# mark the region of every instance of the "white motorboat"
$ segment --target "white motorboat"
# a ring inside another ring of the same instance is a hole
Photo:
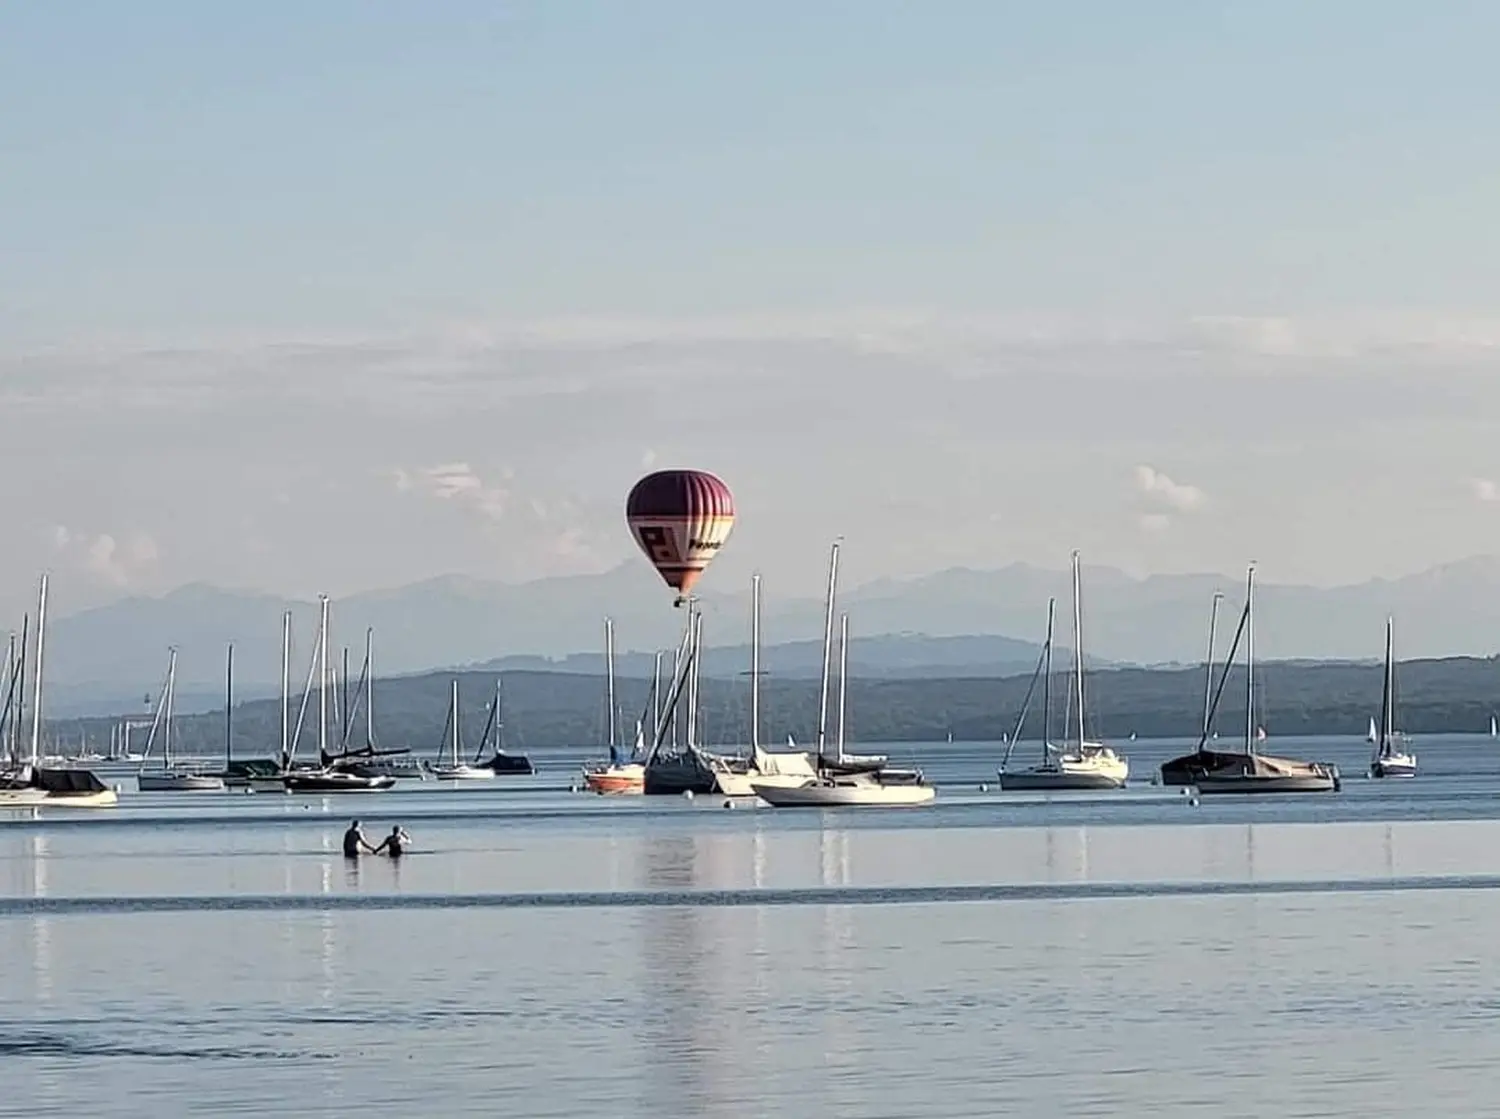
[[[1393,620],[1388,618],[1386,630],[1386,642],[1381,715],[1375,750],[1371,760],[1369,774],[1371,778],[1411,778],[1416,776],[1417,762],[1415,754],[1406,749],[1406,737],[1394,729],[1395,717],[1395,686],[1393,648]]]

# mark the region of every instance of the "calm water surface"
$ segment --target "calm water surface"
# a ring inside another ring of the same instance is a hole
[[[1340,796],[1189,802],[1165,790],[1051,800],[978,791],[993,775],[993,749],[933,746],[918,758],[945,787],[937,807],[896,812],[782,813],[694,801],[609,801],[566,793],[567,765],[485,790],[416,789],[359,798],[134,795],[110,812],[0,812],[0,1060],[9,1071],[0,1116],[495,1116],[1321,1116],[1500,1115],[1490,1087],[1500,1048],[1500,974],[1493,945],[1500,921],[1500,752],[1488,739],[1419,742],[1425,774],[1413,783],[1361,780],[1361,743],[1303,745],[1302,756],[1332,756],[1350,777]],[[401,821],[416,839],[408,860],[343,862],[337,838],[353,813],[373,836]]]

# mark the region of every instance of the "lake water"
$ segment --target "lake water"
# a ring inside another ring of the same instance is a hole
[[[892,747],[924,765],[943,789],[930,809],[799,813],[666,798],[602,799],[568,792],[578,755],[539,755],[540,774],[458,789],[425,784],[358,798],[124,793],[118,809],[0,813],[0,1060],[8,1071],[0,1116],[799,1116],[1480,1116],[1500,1113],[1489,1084],[1500,1046],[1500,811],[1500,746],[1488,739],[1420,740],[1423,775],[1413,782],[1368,782],[1358,740],[1276,743],[1287,754],[1338,761],[1347,779],[1337,795],[1191,801],[1162,788],[1054,799],[994,792],[995,746]],[[352,814],[373,838],[399,821],[416,841],[410,858],[344,864],[337,841]],[[1181,744],[1131,743],[1140,776]]]

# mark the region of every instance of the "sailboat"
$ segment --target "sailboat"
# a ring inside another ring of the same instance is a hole
[[[1369,772],[1371,778],[1404,777],[1408,778],[1416,776],[1417,760],[1415,755],[1404,750],[1406,737],[1395,729],[1394,716],[1395,707],[1394,696],[1395,687],[1393,651],[1393,621],[1388,617],[1386,629],[1386,642],[1380,727],[1375,751],[1371,761]]]
[[[339,754],[333,757],[321,759],[327,767],[363,776],[379,776],[423,780],[428,776],[425,763],[412,757],[410,747],[381,748],[376,745],[373,714],[373,629],[367,628],[363,663],[353,702],[345,702]],[[354,719],[362,706],[364,717],[364,746],[352,750],[349,743]],[[346,649],[344,679],[346,687],[348,680],[347,647]]]
[[[1380,739],[1376,723],[1373,716],[1369,719],[1366,737],[1367,743],[1374,745],[1379,743]]]
[[[1196,786],[1201,794],[1237,794],[1338,791],[1342,785],[1337,767],[1327,763],[1282,758],[1258,753],[1257,745],[1262,733],[1255,720],[1253,596],[1255,568],[1252,564],[1247,574],[1245,603],[1237,630],[1207,712],[1196,751],[1162,763],[1160,772],[1163,786]],[[1206,749],[1213,718],[1228,680],[1230,669],[1243,636],[1245,645],[1246,705],[1244,752],[1232,753]]]
[[[497,774],[535,774],[535,768],[527,755],[507,753],[504,748],[504,710],[502,677],[497,674],[495,681],[495,692],[476,757],[482,757],[492,730],[494,735],[494,752],[488,759],[479,763]]]
[[[463,758],[461,744],[459,700],[459,680],[455,678],[451,681],[450,696],[446,729],[451,728],[449,760],[445,763],[439,763],[433,766],[433,772],[436,779],[449,781],[490,780],[496,775],[489,767],[469,765]]]
[[[622,758],[618,738],[618,717],[616,693],[614,629],[612,619],[605,618],[606,697],[607,711],[606,728],[609,757],[607,761],[585,765],[583,773],[585,786],[590,791],[601,794],[638,794],[645,792],[646,765],[639,760],[642,746],[642,731],[638,728],[635,749],[629,758]],[[658,653],[653,688],[658,688],[660,681],[660,655]]]
[[[1078,737],[1071,749],[1057,749],[1044,737],[1042,758],[1038,765],[1023,770],[1000,773],[1001,788],[1005,790],[1082,790],[1115,789],[1125,786],[1129,770],[1128,760],[1103,743],[1088,740],[1086,736],[1083,648],[1081,625],[1081,569],[1079,552],[1073,551],[1072,558],[1074,648],[1074,696],[1078,710]],[[1053,607],[1049,604],[1047,676],[1050,682],[1050,658]]]
[[[49,576],[41,575],[38,600],[33,697],[29,758],[23,761],[20,755],[19,723],[25,670],[25,626],[18,658],[13,658],[6,707],[9,718],[11,765],[0,774],[0,806],[38,805],[80,807],[109,807],[119,802],[116,790],[107,786],[90,770],[69,768],[59,769],[41,765],[41,744],[44,640]]]
[[[832,545],[825,612],[824,647],[815,774],[794,784],[752,777],[750,784],[756,796],[772,807],[798,807],[913,806],[933,802],[936,791],[918,770],[895,770],[882,768],[852,773],[837,768],[844,754],[847,703],[848,615],[840,616],[840,656],[839,723],[835,749],[830,759],[827,747],[828,705],[839,546],[837,541]]]
[[[287,792],[321,794],[340,792],[373,792],[386,790],[394,786],[395,778],[385,775],[366,775],[327,766],[317,769],[289,768],[295,747],[294,741],[284,747],[283,764],[286,769],[282,781]],[[329,598],[320,595],[320,622],[317,651],[313,668],[317,673],[319,700],[318,729],[319,760],[329,758],[327,736],[329,691],[328,642]],[[286,742],[285,720],[282,740]],[[307,694],[306,688],[303,696],[305,709]],[[301,719],[299,714],[298,729],[300,733]]]
[[[144,754],[149,757],[159,730],[161,734],[162,764],[160,770],[154,772],[142,767],[137,776],[138,787],[142,792],[163,791],[222,791],[227,787],[219,775],[201,773],[173,765],[172,756],[172,734],[174,718],[175,682],[177,651],[176,646],[169,648],[169,664],[166,679],[160,695]]]

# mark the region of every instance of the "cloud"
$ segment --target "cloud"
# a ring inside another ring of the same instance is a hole
[[[510,489],[503,485],[487,483],[467,462],[454,462],[427,467],[414,473],[398,468],[392,472],[398,492],[418,491],[440,501],[451,501],[492,521],[499,521],[506,515],[512,496]],[[504,470],[501,477],[513,477],[513,472]]]
[[[1164,531],[1171,526],[1171,518],[1165,514],[1155,513],[1141,514],[1138,519],[1139,528],[1147,532],[1159,532]]]
[[[1492,480],[1477,477],[1469,479],[1469,485],[1473,498],[1479,502],[1490,503],[1500,501],[1500,487]]]
[[[52,532],[53,547],[75,568],[88,574],[98,581],[117,588],[127,588],[137,583],[155,567],[160,557],[160,549],[152,535],[140,530],[133,530],[122,540],[110,533],[91,534],[78,532],[62,525],[56,525]]]
[[[1150,465],[1142,464],[1135,467],[1135,477],[1137,488],[1150,504],[1165,508],[1174,513],[1191,513],[1202,507],[1206,501],[1206,496],[1202,490],[1195,486],[1179,483]]]
[[[642,454],[640,460],[640,465],[642,469],[649,470],[654,467],[658,459],[657,452],[651,448],[647,448]]]

